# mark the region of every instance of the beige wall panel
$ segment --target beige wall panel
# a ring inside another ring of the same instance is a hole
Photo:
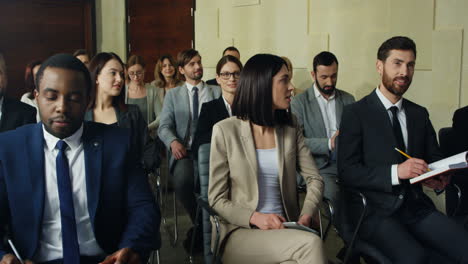
[[[389,19],[390,31],[394,35],[403,35],[411,37],[416,42],[417,48],[417,58],[418,62],[415,69],[421,69],[430,70],[432,67],[432,33],[434,22],[434,0],[390,0],[390,15]]]
[[[456,28],[464,30],[468,29],[468,18],[467,14],[468,6],[468,1],[464,0],[436,0],[436,12],[435,25],[436,29],[441,29]],[[460,107],[468,105],[468,41],[466,37],[466,31],[463,37],[463,49],[462,72],[459,105]]]
[[[120,56],[126,62],[126,30],[125,7],[125,0],[96,0],[96,34],[97,52],[114,52]]]

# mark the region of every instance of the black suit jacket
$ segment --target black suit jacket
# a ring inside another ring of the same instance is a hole
[[[229,114],[226,108],[223,97],[221,95],[219,98],[203,104],[201,110],[197,125],[197,127],[192,145],[192,152],[196,157],[198,153],[198,147],[203,144],[211,142],[212,132],[213,126],[218,122],[229,117]]]
[[[4,132],[9,130],[13,130],[17,128],[26,124],[33,123],[37,123],[36,116],[36,109],[33,107],[14,99],[5,96],[3,102],[1,111],[2,113],[0,121],[0,132]]]
[[[468,150],[468,106],[463,107],[454,112],[453,121],[453,134],[454,138],[451,140],[456,144],[453,144],[454,154],[462,152]]]
[[[356,188],[365,194],[368,199],[369,209],[369,214],[389,215],[396,211],[402,205],[403,201],[417,197],[417,205],[431,210],[435,207],[432,202],[423,192],[420,184],[409,185],[403,184],[392,187],[391,172],[391,165],[401,163],[401,154],[394,150],[396,143],[392,129],[392,125],[387,112],[375,91],[359,101],[344,108],[340,130],[339,139],[340,144],[338,150],[338,165],[339,179],[342,184]],[[406,113],[408,137],[408,146],[406,151],[410,156],[422,159],[429,163],[433,162],[442,158],[437,141],[435,132],[429,119],[429,115],[426,109],[408,100],[403,99],[403,107]],[[347,214],[353,223],[359,214],[359,210],[349,210]],[[349,208],[356,207],[361,201],[357,198],[346,200]]]

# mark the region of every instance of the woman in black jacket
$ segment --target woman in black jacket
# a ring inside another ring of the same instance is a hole
[[[90,102],[88,106],[88,110],[85,116],[85,121],[92,121],[129,129],[131,134],[132,148],[142,155],[148,140],[147,125],[138,107],[134,105],[129,105],[125,104],[125,96],[122,91],[124,86],[124,68],[122,60],[114,53],[105,53],[103,52],[96,55],[91,61],[88,67],[92,78],[92,88],[90,94]],[[142,156],[140,156],[138,160],[142,160]]]

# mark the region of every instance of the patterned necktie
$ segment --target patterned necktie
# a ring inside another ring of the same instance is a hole
[[[195,85],[192,89],[193,93],[193,110],[192,108],[193,114],[193,118],[195,121],[198,120],[198,114],[199,104],[198,89]]]
[[[60,210],[62,233],[63,258],[64,264],[80,264],[80,253],[77,235],[75,215],[73,201],[73,195],[69,170],[68,160],[65,154],[65,151],[68,146],[64,141],[60,140],[55,147],[59,150],[59,152],[56,158],[57,181],[60,205]]]

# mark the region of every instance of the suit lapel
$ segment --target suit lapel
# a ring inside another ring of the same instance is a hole
[[[283,193],[283,186],[284,166],[284,154],[285,156],[284,149],[284,128],[277,126],[275,130],[275,141],[277,149],[278,169],[279,182],[280,186],[281,193]]]
[[[95,135],[94,131],[89,123],[85,123],[82,139],[85,158],[86,185],[87,187],[88,209],[93,226],[99,199],[100,188],[101,180],[102,158],[102,152],[103,140],[101,136]]]
[[[190,123],[191,119],[190,102],[189,103],[190,98],[189,96],[187,87],[185,83],[178,89],[177,93],[178,95],[173,99],[176,100],[180,100],[180,103],[176,101],[172,102],[174,103],[174,109],[175,115],[174,113],[175,122],[181,126],[185,125],[185,134],[183,139],[185,143],[187,139],[190,134]],[[178,115],[177,114],[177,113],[183,113]]]
[[[240,123],[241,133],[241,137],[243,149],[250,166],[254,173],[254,175],[258,175],[258,169],[256,153],[255,148],[255,144],[253,140],[253,137],[249,121],[241,121]],[[257,181],[257,179],[255,176],[255,181]]]
[[[217,99],[216,100],[216,104],[217,104],[216,108],[220,109],[218,110],[220,111],[216,113],[220,116],[220,119],[228,118],[229,116],[228,110],[226,108],[223,97],[221,96]]]
[[[318,103],[314,90],[314,86],[311,86],[313,87],[309,89],[308,94],[310,104],[307,106],[310,107],[310,111],[308,111],[314,121],[314,125],[315,129],[319,131],[322,135],[326,137],[327,135],[326,129],[321,110]]]
[[[339,91],[337,90],[335,90],[335,100],[336,122],[337,128],[339,128],[341,123],[341,119],[343,108],[343,100],[339,100],[341,99],[339,98],[341,95]]]
[[[382,152],[389,154],[388,158],[394,160],[395,162],[400,160],[399,153],[394,150],[396,146],[396,141],[395,137],[393,133],[392,123],[391,123],[389,115],[383,104],[378,97],[376,91],[375,91],[368,96],[371,109],[368,113],[373,116],[373,121],[376,127],[379,127],[379,130],[385,140],[386,141],[381,143],[384,144],[388,147],[388,152]]]
[[[213,88],[212,90],[211,87],[210,87],[205,83],[203,81],[204,89],[208,90],[207,91],[207,99],[206,103],[207,102],[211,101],[215,99],[213,92]]]
[[[418,120],[413,110],[410,106],[405,99],[403,99],[403,103],[402,105],[406,115],[406,122],[408,139],[407,146],[407,152],[409,155],[413,155],[412,151],[413,153],[414,148],[413,143],[415,142],[414,138],[412,138],[416,136],[415,131],[415,122]]]
[[[45,178],[44,145],[44,139],[42,127],[42,122],[40,122],[35,125],[31,138],[26,140],[29,140],[29,146],[30,151],[28,151],[29,171],[31,186],[30,192],[31,194],[31,200],[33,205],[31,211],[33,219],[38,219],[38,223],[42,223],[45,194]]]

